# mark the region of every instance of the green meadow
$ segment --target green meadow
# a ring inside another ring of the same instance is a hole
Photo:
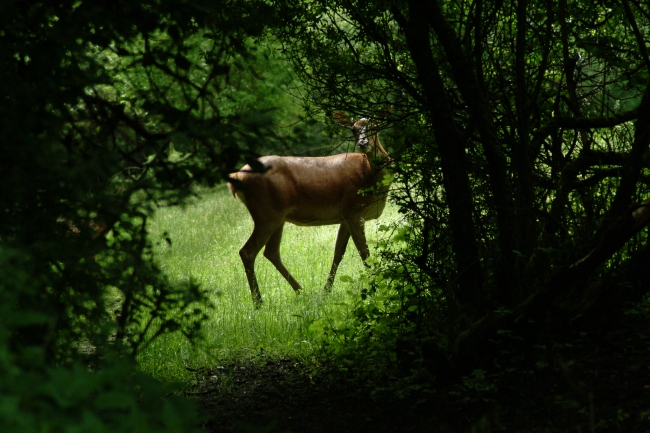
[[[261,252],[257,257],[256,270],[264,302],[262,309],[254,308],[238,251],[252,233],[253,223],[243,203],[233,198],[226,185],[217,188],[198,190],[198,197],[183,207],[165,207],[158,209],[150,222],[149,234],[158,265],[171,282],[180,284],[192,280],[208,291],[213,308],[206,308],[209,318],[203,325],[203,334],[200,341],[189,342],[178,333],[162,335],[139,354],[139,363],[143,369],[161,378],[178,379],[185,375],[188,367],[194,369],[262,357],[292,357],[309,360],[319,353],[318,337],[309,332],[310,323],[326,315],[346,314],[351,292],[355,290],[354,283],[341,281],[341,276],[355,277],[366,271],[352,241],[341,264],[332,293],[321,292],[331,264],[338,225],[305,228],[286,223],[281,248],[283,262],[305,289],[298,296]],[[366,222],[366,232],[371,254],[376,244],[379,226],[397,218],[396,209],[389,204],[381,218]],[[172,242],[164,241],[167,235]]]

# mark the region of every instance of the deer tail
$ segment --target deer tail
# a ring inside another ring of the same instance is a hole
[[[240,174],[241,173],[237,172],[230,174],[230,175],[227,182],[229,190],[233,196],[234,199],[237,199],[237,192],[242,188],[237,187],[242,185],[242,182],[240,178]]]

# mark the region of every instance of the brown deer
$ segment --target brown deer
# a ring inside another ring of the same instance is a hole
[[[383,213],[390,183],[386,168],[390,161],[390,157],[380,143],[376,126],[370,119],[364,118],[357,121],[341,113],[334,113],[335,117],[341,125],[352,128],[359,153],[349,153],[323,157],[294,157],[266,156],[258,160],[264,170],[253,170],[249,164],[230,176],[233,180],[228,184],[233,196],[238,197],[246,206],[254,222],[253,233],[240,251],[254,304],[259,306],[262,300],[254,269],[254,262],[261,248],[265,246],[264,255],[277,269],[297,293],[303,288],[289,272],[282,262],[280,255],[280,245],[285,222],[306,226],[339,224],[333,262],[323,290],[330,291],[339,265],[345,252],[348,241],[351,236],[364,263],[369,256],[364,227],[364,221],[378,218]]]

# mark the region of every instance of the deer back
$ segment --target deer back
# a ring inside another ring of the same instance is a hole
[[[267,169],[263,172],[253,172],[248,165],[230,177],[239,181],[236,187],[230,182],[231,191],[243,201],[255,220],[257,214],[260,218],[269,213],[281,215],[284,220],[300,225],[313,225],[336,224],[356,213],[367,219],[375,218],[380,215],[385,203],[385,193],[382,201],[374,190],[377,183],[382,181],[385,170],[374,170],[365,154],[349,153],[325,157],[291,157],[269,156],[258,159]]]

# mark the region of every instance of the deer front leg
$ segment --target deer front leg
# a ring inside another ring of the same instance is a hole
[[[324,287],[323,286],[323,291],[330,293],[338,267],[344,255],[350,236],[350,232],[346,223],[341,223],[337,235],[334,256],[332,265]]]
[[[366,261],[369,256],[369,250],[366,239],[365,232],[365,227],[364,220],[359,217],[354,217],[346,220],[347,225],[354,243],[365,265],[367,266]]]

